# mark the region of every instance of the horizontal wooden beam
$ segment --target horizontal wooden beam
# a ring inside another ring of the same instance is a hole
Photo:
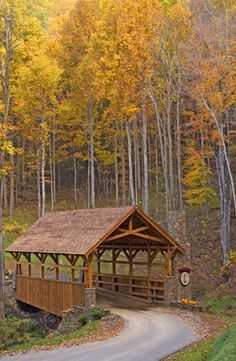
[[[98,248],[104,250],[121,249],[127,249],[126,245],[118,244],[106,244],[104,243]],[[147,246],[145,245],[132,245],[130,246],[132,250],[145,251],[147,250]],[[150,249],[153,250],[166,250],[169,248],[166,246],[157,245],[155,246],[150,246]]]
[[[118,230],[122,232],[129,232],[127,231],[131,232],[129,231],[136,232],[140,232],[146,230],[150,229],[149,228],[148,226],[142,226],[144,227],[140,227],[132,230],[119,227]]]

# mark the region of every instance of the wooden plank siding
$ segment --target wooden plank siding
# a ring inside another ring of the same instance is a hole
[[[74,306],[84,306],[84,284],[69,282],[65,282],[54,280],[27,277],[16,275],[16,299],[20,301],[56,315],[61,316],[62,311],[72,308]]]
[[[113,291],[148,300],[152,302],[164,301],[164,279],[148,279],[147,277],[123,275],[98,274],[94,273],[93,276],[93,285],[98,288],[105,289]]]

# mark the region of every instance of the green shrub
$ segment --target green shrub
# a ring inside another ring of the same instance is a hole
[[[82,325],[86,325],[88,323],[88,319],[89,320],[87,315],[81,315],[79,319],[79,321]]]
[[[32,321],[28,319],[24,319],[18,320],[15,318],[10,318],[0,323],[0,350],[4,350],[14,345],[23,343],[33,338],[40,338],[44,336],[44,334],[36,322],[32,322]]]
[[[94,307],[92,311],[92,315],[93,319],[97,320],[101,319],[104,315],[104,310],[100,307]]]

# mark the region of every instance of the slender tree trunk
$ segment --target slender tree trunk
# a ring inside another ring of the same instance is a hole
[[[42,194],[42,198],[41,215],[43,216],[45,213],[46,194],[45,185],[45,169],[46,161],[45,146],[46,145],[42,144],[42,150],[41,167],[41,178]]]
[[[156,170],[155,174],[156,178],[156,211],[158,215],[159,209],[159,177],[158,170],[159,172],[158,161],[158,154],[157,137],[155,140],[155,166]]]
[[[50,188],[51,204],[51,211],[55,210],[54,209],[54,198],[53,185],[54,181],[53,176],[53,170],[52,153],[52,143],[51,136],[49,136],[49,156],[50,160],[49,158],[50,166]]]
[[[154,94],[151,88],[149,88],[149,95],[153,103],[155,113],[157,129],[158,141],[160,147],[161,163],[164,177],[165,185],[165,202],[166,214],[166,218],[168,221],[169,207],[169,184],[168,180],[167,159],[167,144],[166,137],[165,120],[164,122],[164,126],[162,126],[162,123],[158,107],[158,83],[156,87],[157,88],[156,95],[156,97]]]
[[[214,121],[219,132],[220,137],[222,144],[222,149],[226,164],[230,180],[230,187],[231,185],[233,200],[235,213],[236,211],[236,194],[234,181],[232,172],[228,155],[226,146],[223,132],[223,128],[214,112],[211,107],[207,104],[207,102],[201,92],[200,91],[200,95],[206,108],[211,114]]]
[[[220,206],[221,214],[221,244],[223,259],[224,264],[227,262],[228,258],[229,236],[229,210],[227,192],[227,179],[225,167],[225,161],[222,147],[220,145],[219,150],[217,156],[216,162],[219,180],[220,199],[220,203],[221,207]]]
[[[8,207],[8,192],[7,181],[7,177],[5,176],[3,176],[3,203],[4,209],[7,209]]]
[[[126,203],[126,177],[125,160],[125,152],[124,139],[123,134],[121,138],[122,152],[122,199],[123,207]]]
[[[91,171],[90,160],[88,156],[88,160],[87,177],[87,205],[89,209],[91,206],[91,180],[90,182],[91,178]],[[89,154],[89,149],[88,152]]]
[[[14,156],[12,153],[10,156],[11,171],[10,169],[10,200],[9,211],[10,217],[11,219],[13,215],[14,205],[15,196],[14,187],[15,187],[14,176],[15,167],[14,160]]]
[[[170,193],[170,200],[171,210],[174,210],[175,208],[175,199],[174,184],[174,180],[173,161],[173,152],[172,147],[173,149],[172,143],[171,124],[171,114],[170,99],[168,99],[167,114],[167,128],[168,148],[168,157],[169,169],[169,173]]]
[[[182,211],[183,208],[183,201],[182,182],[182,178],[181,159],[181,142],[180,123],[180,103],[181,83],[181,75],[180,70],[179,53],[178,56],[178,79],[177,90],[176,109],[176,117],[177,137],[177,158],[178,178],[179,198],[179,206]]]
[[[22,145],[23,151],[22,158],[22,162],[21,169],[22,179],[23,199],[25,199],[26,184],[25,173],[25,141],[23,138]]]
[[[91,176],[91,204],[92,208],[95,208],[95,175],[94,156],[94,145],[93,126],[93,106],[91,97],[90,97],[88,106],[89,120],[89,126],[90,132],[89,130],[90,140],[90,158]]]
[[[58,186],[58,190],[60,193],[61,189],[61,169],[60,162],[58,162],[57,165],[57,172]]]
[[[144,212],[148,213],[149,205],[149,196],[148,177],[148,163],[147,144],[147,126],[146,107],[146,101],[145,96],[143,93],[142,100],[142,131],[143,151],[143,180],[144,178],[143,189],[144,192],[143,197],[143,208]]]
[[[130,130],[130,125],[127,121],[126,126],[126,128],[128,144],[128,154],[129,172],[129,186],[131,202],[133,204],[135,204],[135,195],[134,188],[133,171],[132,154],[132,148]]]
[[[16,158],[17,156],[16,161],[16,177],[15,194],[15,200],[17,206],[19,202],[19,194],[20,178],[20,173],[21,169],[20,164],[20,156],[17,152]],[[18,143],[18,149],[20,146],[19,141]]]
[[[76,205],[78,201],[77,196],[77,167],[75,153],[73,159],[74,176],[74,201]]]
[[[55,117],[53,120],[53,125],[52,142],[52,154],[53,172],[53,192],[54,204],[56,201],[56,132]]]
[[[134,126],[134,160],[135,180],[134,182],[135,186],[135,203],[138,204],[138,173],[139,169],[138,160],[138,155],[139,149],[138,149],[137,132],[137,124],[135,121]]]
[[[115,187],[116,201],[116,205],[120,204],[119,203],[119,183],[118,166],[118,140],[116,136],[115,143]]]
[[[3,217],[3,177],[1,177],[0,180],[0,321],[4,319],[5,318],[4,305],[4,296],[5,280],[4,259],[4,254],[3,233],[3,221],[2,223]],[[0,166],[1,170],[3,167],[4,160],[4,155],[5,154],[1,153],[0,158]]]
[[[36,155],[37,171],[37,187],[38,203],[38,218],[41,217],[41,188],[40,171],[40,166],[39,153],[39,149],[37,149]]]

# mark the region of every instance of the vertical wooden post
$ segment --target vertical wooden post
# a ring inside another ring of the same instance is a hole
[[[28,276],[31,277],[31,272],[32,274],[31,269],[31,254],[30,252],[27,256],[28,266]]]
[[[41,267],[41,277],[43,280],[45,276],[45,272],[44,263],[42,260]]]
[[[100,251],[101,250],[97,249],[97,274],[100,274],[101,273],[100,258]]]
[[[57,253],[55,256],[55,257],[54,261],[56,265],[56,280],[59,280],[59,257]]]
[[[92,272],[93,270],[92,265],[94,254],[94,252],[93,252],[89,254],[87,261],[87,286],[88,288],[92,288]]]
[[[132,295],[132,284],[133,268],[133,255],[130,243],[129,244],[129,294]]]
[[[36,253],[36,257],[37,256],[41,263],[41,278],[44,279],[45,275],[45,268],[44,270],[45,265],[44,264],[46,260],[47,256],[47,254]]]
[[[115,286],[114,282],[115,284],[116,267],[116,254],[115,249],[113,244],[112,253],[112,290],[115,291]]]
[[[75,280],[75,269],[76,263],[79,257],[78,255],[75,255],[71,258],[72,262],[72,282],[76,281]]]
[[[148,300],[151,301],[151,299],[150,294],[152,293],[151,290],[151,280],[152,266],[151,251],[149,243],[147,246],[147,254],[148,270],[148,288],[147,293],[148,291]]]
[[[173,273],[172,254],[170,247],[168,245],[168,276],[172,276]]]
[[[133,228],[133,215],[132,215],[129,220],[129,230],[132,230]]]

